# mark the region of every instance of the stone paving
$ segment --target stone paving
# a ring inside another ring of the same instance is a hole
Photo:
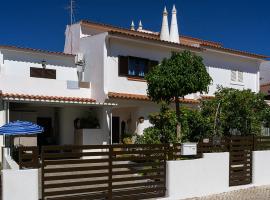
[[[198,198],[190,198],[185,200],[270,200],[270,185],[268,186],[254,187],[246,189],[237,190],[225,193],[214,195],[207,196]]]

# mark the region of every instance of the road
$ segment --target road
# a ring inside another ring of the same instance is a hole
[[[198,198],[190,198],[185,200],[270,200],[270,184],[269,186],[253,187],[251,188],[238,190],[220,194],[207,196]]]

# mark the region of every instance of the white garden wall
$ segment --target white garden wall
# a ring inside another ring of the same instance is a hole
[[[167,178],[166,182],[167,192],[167,197],[161,199],[166,200],[177,200],[226,192],[238,189],[241,189],[249,187],[265,185],[270,185],[270,151],[255,151],[253,154],[253,183],[248,185],[229,187],[229,152],[219,153],[209,153],[203,154],[203,158],[191,160],[167,161]],[[38,200],[38,170],[36,169],[25,170],[13,169],[4,169],[2,172],[2,183],[3,187],[2,200],[20,200],[22,199],[33,200]]]
[[[270,150],[266,151],[254,151],[253,154],[253,183],[255,186],[266,185],[270,185]]]
[[[193,197],[202,196],[211,194],[220,193],[228,190],[229,184],[229,152],[223,153],[208,153],[203,155],[203,158],[199,159],[191,160],[169,161],[167,163],[167,191],[168,199],[174,200],[177,199]]]
[[[229,187],[229,152],[221,153],[209,153],[203,154],[203,158],[190,160],[167,161],[167,197],[161,199],[172,200],[190,198],[194,197],[198,197],[226,192],[234,190],[257,186],[270,185],[270,150],[267,151],[253,151],[253,164],[252,169],[253,177],[252,184],[232,187]]]
[[[8,148],[3,148],[3,168],[1,172],[2,182],[2,200],[37,200],[39,199],[39,193],[38,188],[39,190],[38,177],[38,169],[30,169],[20,170],[18,165],[10,156],[10,149]]]
[[[39,199],[38,190],[38,169],[18,170],[9,169],[7,170],[2,170],[2,200],[37,200]]]

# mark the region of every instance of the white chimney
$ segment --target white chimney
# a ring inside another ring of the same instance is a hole
[[[160,39],[166,41],[170,41],[169,27],[168,22],[168,13],[166,9],[166,7],[164,7],[163,15],[162,24],[160,36]]]
[[[131,23],[130,30],[131,30],[135,31],[135,27],[133,19]]]
[[[137,31],[142,31],[143,30],[143,26],[141,21],[140,19],[139,24]]]
[[[176,43],[180,43],[179,38],[178,26],[177,19],[177,12],[175,6],[176,5],[173,5],[172,14],[171,22],[170,33],[170,41]]]

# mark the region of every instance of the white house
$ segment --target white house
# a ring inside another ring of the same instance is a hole
[[[83,20],[66,28],[65,53],[83,53],[85,57],[85,80],[91,82],[92,90],[92,97],[99,102],[107,102],[119,104],[112,110],[113,120],[112,126],[113,141],[118,142],[121,129],[120,125],[125,123],[125,129],[129,132],[135,132],[137,118],[141,116],[147,118],[148,113],[157,110],[157,106],[149,101],[146,95],[147,84],[144,79],[144,75],[151,66],[156,64],[166,57],[170,56],[172,51],[176,51],[189,50],[203,57],[206,66],[209,73],[213,79],[213,83],[209,89],[209,93],[204,96],[212,96],[216,90],[218,85],[240,89],[248,88],[255,92],[259,91],[260,84],[259,79],[260,75],[259,68],[264,61],[266,56],[254,54],[242,51],[226,48],[219,43],[183,36],[178,36],[178,27],[176,17],[176,9],[173,8],[170,34],[168,29],[167,10],[164,8],[161,30],[161,34],[143,29],[141,22],[136,31],[133,22],[131,29],[127,29]],[[193,106],[197,104],[199,98],[203,98],[198,94],[190,94],[181,102]]]
[[[98,133],[98,137],[94,137],[95,140],[88,143],[95,143],[109,140],[109,124],[107,124],[107,117],[111,117],[109,112],[111,105],[110,103],[98,103],[92,96],[92,90],[90,82],[79,80],[80,76],[80,66],[78,60],[74,55],[56,52],[51,52],[32,49],[7,46],[0,46],[0,96],[1,100],[0,113],[0,126],[10,121],[19,120],[25,120],[37,123],[45,128],[45,133],[38,136],[38,141],[25,138],[31,144],[38,142],[39,145],[52,144],[73,144],[75,139],[74,134],[74,120],[83,116],[90,112],[95,113],[100,123],[99,128],[91,130],[92,136]],[[104,137],[100,137],[101,133],[107,133]],[[83,141],[88,141],[86,135]]]
[[[73,144],[75,139],[80,140],[82,144],[88,144],[110,142],[119,143],[123,132],[135,133],[138,117],[145,117],[145,127],[150,125],[147,119],[148,114],[159,109],[157,105],[149,100],[146,94],[147,85],[143,77],[151,67],[159,63],[163,58],[170,57],[172,51],[178,51],[189,50],[203,57],[207,69],[213,80],[212,84],[209,89],[209,94],[192,94],[188,95],[180,101],[187,106],[197,106],[200,98],[212,97],[218,85],[240,89],[248,88],[255,92],[259,92],[260,84],[260,67],[267,57],[242,51],[226,48],[219,43],[186,36],[178,35],[181,30],[177,25],[176,9],[173,7],[170,31],[167,18],[168,14],[164,8],[161,33],[151,31],[143,29],[142,22],[136,31],[134,24],[128,29],[83,20],[66,28],[66,35],[64,53],[59,53],[13,47],[0,46],[0,86],[2,103],[0,119],[1,124],[11,120],[21,119],[37,122],[42,125],[51,124],[51,135],[47,137],[48,143],[63,144]],[[100,129],[84,130],[78,138],[74,130],[73,121],[89,110],[95,113],[100,123]]]

